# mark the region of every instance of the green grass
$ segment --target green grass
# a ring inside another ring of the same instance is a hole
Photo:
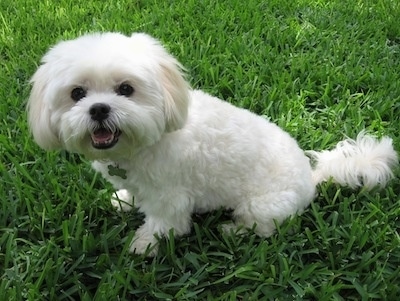
[[[400,2],[393,0],[342,1],[305,0],[155,1],[67,1],[1,0],[0,7],[0,169],[1,174],[0,205],[0,300],[326,300],[398,300],[400,296],[400,182],[397,176],[384,191],[353,191],[328,183],[320,186],[317,199],[304,214],[287,220],[271,238],[263,239],[251,234],[237,237],[221,234],[219,225],[230,217],[228,213],[220,211],[194,217],[193,232],[186,237],[161,241],[159,256],[152,260],[127,253],[128,244],[141,220],[139,214],[118,214],[110,205],[111,186],[94,173],[83,158],[63,152],[45,153],[34,144],[27,128],[25,106],[30,89],[28,81],[49,46],[60,40],[95,31],[146,32],[160,39],[187,68],[191,84],[237,105],[266,116],[291,133],[304,149],[324,149],[332,146],[345,135],[354,136],[364,128],[378,135],[392,136],[396,149],[400,148]]]

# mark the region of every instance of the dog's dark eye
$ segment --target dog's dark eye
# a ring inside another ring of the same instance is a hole
[[[87,92],[84,88],[80,87],[75,87],[71,92],[71,97],[74,101],[78,101],[85,97],[87,93]]]
[[[126,83],[124,83],[117,87],[116,92],[119,95],[126,96],[128,97],[132,95],[134,91],[134,88],[130,85]]]

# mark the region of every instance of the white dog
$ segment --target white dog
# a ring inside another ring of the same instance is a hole
[[[183,75],[181,65],[154,38],[140,32],[129,37],[116,33],[88,34],[71,41],[60,42],[45,55],[39,68],[32,78],[33,87],[28,104],[29,124],[36,142],[44,149],[64,149],[82,154],[93,162],[93,167],[112,183],[117,190],[113,197],[113,206],[127,211],[133,203],[145,216],[145,222],[137,231],[131,246],[131,252],[144,253],[151,245],[150,255],[156,254],[156,236],[166,236],[171,228],[176,236],[190,232],[192,212],[206,211],[223,207],[233,210],[234,227],[253,228],[261,237],[273,234],[276,222],[280,223],[289,216],[300,212],[316,197],[316,184],[329,179],[349,187],[384,185],[392,176],[391,168],[398,162],[390,137],[379,140],[365,134],[359,134],[356,140],[348,139],[339,143],[333,151],[309,152],[315,161],[314,168],[294,139],[276,125],[246,110],[238,108],[198,90],[191,90]]]

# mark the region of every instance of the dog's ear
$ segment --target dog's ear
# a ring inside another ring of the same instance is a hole
[[[51,124],[51,110],[49,106],[49,101],[47,91],[50,80],[50,73],[46,64],[44,64],[36,71],[31,80],[33,86],[31,92],[27,105],[28,120],[31,131],[37,144],[44,149],[48,150],[52,150],[61,148],[61,143],[55,130]]]
[[[152,56],[152,59],[157,62],[159,69],[159,77],[164,95],[164,111],[166,122],[166,131],[171,132],[179,129],[183,127],[187,118],[190,95],[189,96],[190,87],[185,78],[182,65],[171,55],[164,48],[157,40],[146,34],[142,33],[134,33],[132,38],[137,48],[142,48],[141,51],[144,51],[146,56]]]
[[[184,78],[181,66],[171,55],[161,62],[161,76],[165,99],[165,108],[164,106],[166,121],[166,130],[170,132],[177,130],[183,127],[187,119],[189,100],[189,86]]]

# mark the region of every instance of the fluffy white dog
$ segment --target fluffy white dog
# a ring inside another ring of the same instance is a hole
[[[118,209],[128,210],[132,204],[145,214],[145,222],[137,231],[131,246],[131,252],[145,253],[149,245],[153,247],[150,254],[156,254],[156,236],[166,236],[171,228],[176,236],[190,232],[192,212],[206,211],[223,207],[233,210],[234,227],[253,228],[261,237],[273,234],[276,222],[280,223],[289,216],[300,212],[316,197],[316,184],[329,179],[349,187],[384,185],[392,176],[391,168],[398,162],[390,137],[379,140],[362,133],[355,140],[348,139],[341,142],[331,151],[309,152],[315,161],[314,168],[294,139],[276,125],[246,110],[238,108],[198,90],[191,90],[183,75],[181,65],[154,38],[139,32],[129,37],[116,33],[85,35],[74,40],[61,42],[52,48],[44,57],[41,65],[32,78],[33,87],[28,104],[29,124],[36,142],[44,149],[64,149],[82,154],[93,162],[93,167],[117,188],[112,201]]]

